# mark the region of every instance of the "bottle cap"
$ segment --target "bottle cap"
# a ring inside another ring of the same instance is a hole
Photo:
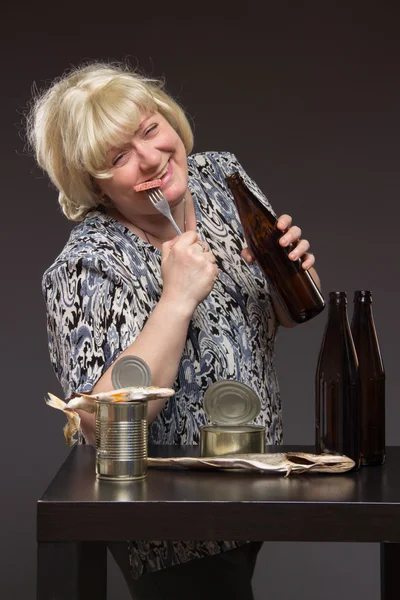
[[[151,382],[152,378],[150,369],[148,365],[144,360],[137,356],[125,356],[116,361],[114,366],[112,368],[111,379],[114,389],[119,389],[129,387],[146,387],[151,386]]]
[[[242,425],[250,422],[257,416],[261,408],[261,403],[256,393],[248,386],[236,380],[226,380],[217,382],[210,386],[207,390],[204,396],[204,409],[211,422],[220,425]]]

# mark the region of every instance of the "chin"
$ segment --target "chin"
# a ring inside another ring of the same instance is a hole
[[[165,191],[164,193],[167,199],[170,204],[179,203],[183,198],[187,190],[187,186],[179,186],[174,186],[169,190]]]

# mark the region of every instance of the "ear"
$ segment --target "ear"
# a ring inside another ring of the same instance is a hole
[[[111,199],[102,191],[99,181],[91,175],[90,174],[90,179],[93,189],[94,193],[97,197],[99,199],[99,203],[105,205],[111,205],[112,203]]]

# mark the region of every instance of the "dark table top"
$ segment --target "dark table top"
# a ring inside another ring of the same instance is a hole
[[[400,542],[400,447],[388,447],[385,465],[381,467],[362,467],[358,472],[339,474],[293,474],[285,478],[283,474],[217,471],[191,471],[172,469],[149,468],[147,477],[141,481],[117,482],[95,480],[95,450],[90,446],[75,446],[46,491],[38,502],[37,541],[119,540],[136,539],[242,539],[294,541],[321,541]],[[197,456],[200,447],[159,446],[148,449],[151,456]],[[271,452],[299,451],[314,452],[311,446],[281,446],[267,448]]]

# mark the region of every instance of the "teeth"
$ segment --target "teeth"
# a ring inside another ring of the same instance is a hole
[[[153,179],[159,179],[165,175],[168,170],[169,163],[167,163],[167,164],[162,172]]]

